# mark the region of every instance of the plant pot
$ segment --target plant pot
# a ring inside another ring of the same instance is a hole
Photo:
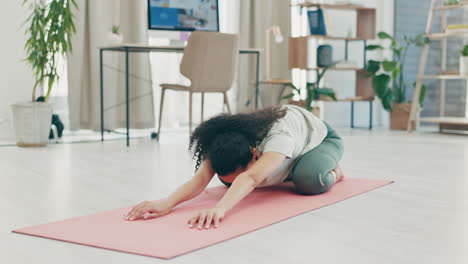
[[[114,34],[116,33],[109,32],[108,35],[108,41],[110,45],[118,45],[122,43],[123,39],[123,35],[119,34]]]
[[[397,104],[393,104],[392,112],[390,114],[390,128],[393,130],[406,130],[407,128],[410,113],[411,105],[410,103],[399,103]]]
[[[288,103],[289,104],[301,107],[305,109],[307,109],[305,100],[295,101],[297,100],[289,100]],[[315,116],[320,118],[320,108],[317,106],[315,106],[312,111],[312,112]]]
[[[460,75],[468,75],[468,56],[461,56],[459,59],[459,69]]]
[[[52,114],[52,108],[50,104],[42,102],[26,102],[24,103],[16,103],[10,105],[11,111],[11,117],[16,138],[16,145],[20,147],[37,147],[46,146],[48,142],[48,139],[51,126]]]

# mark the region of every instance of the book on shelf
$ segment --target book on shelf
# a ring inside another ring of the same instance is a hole
[[[310,31],[311,35],[327,35],[323,11],[320,7],[316,10],[312,10],[307,12],[308,16]]]
[[[468,24],[451,24],[447,26],[446,31],[447,33],[452,32],[467,32],[468,30]]]

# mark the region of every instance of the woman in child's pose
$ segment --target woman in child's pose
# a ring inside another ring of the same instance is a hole
[[[194,149],[194,157],[196,161],[196,172],[194,176],[167,198],[159,202],[151,201],[146,201],[137,205],[125,216],[125,220],[148,219],[158,217],[169,213],[173,207],[198,195],[204,190],[216,173],[220,181],[230,187],[214,208],[201,211],[193,215],[192,219],[187,219],[190,227],[204,228],[217,227],[224,216],[229,210],[256,188],[274,185],[286,181],[292,181],[298,193],[306,195],[320,194],[327,191],[336,183],[343,179],[344,175],[338,164],[343,154],[343,141],[330,126],[302,108],[290,105],[285,106],[270,108],[250,113],[244,113],[232,115],[222,114],[205,121],[196,128],[190,137],[190,149]]]

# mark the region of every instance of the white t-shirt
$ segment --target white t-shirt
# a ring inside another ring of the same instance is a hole
[[[292,105],[285,105],[287,112],[285,116],[274,123],[266,136],[262,141],[257,148],[261,153],[270,152],[279,152],[287,157],[276,171],[270,175],[261,183],[256,187],[264,187],[283,182],[289,175],[295,163],[299,157],[317,146],[323,141],[327,134],[327,128],[321,120],[305,109]]]

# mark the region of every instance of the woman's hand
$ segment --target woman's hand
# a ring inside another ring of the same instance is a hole
[[[172,206],[166,201],[165,200],[161,201],[145,201],[133,207],[124,217],[125,220],[133,221],[141,218],[145,220],[154,218],[162,216],[168,213],[172,210]]]
[[[203,229],[203,228],[207,229],[211,227],[212,223],[215,228],[217,228],[218,227],[220,222],[224,217],[226,210],[222,208],[218,207],[215,207],[215,208],[204,210],[197,213],[191,218],[188,222],[190,228],[194,228],[196,225],[198,229]]]

